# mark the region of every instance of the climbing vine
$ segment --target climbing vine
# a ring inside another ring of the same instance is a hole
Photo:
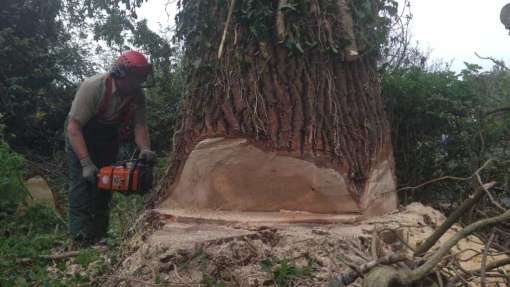
[[[201,0],[181,0],[178,4],[180,8],[180,12],[177,17],[177,31],[176,40],[185,42],[188,51],[196,51],[192,54],[200,55],[202,51],[195,50],[201,45],[213,49],[219,47],[220,36],[217,32],[217,19],[227,19],[227,13],[231,5],[235,5],[234,10],[234,20],[230,25],[229,33],[230,39],[235,41],[240,36],[235,34],[236,29],[249,34],[250,38],[243,34],[243,39],[248,40],[252,38],[260,42],[278,43],[295,55],[299,55],[316,50],[340,57],[344,48],[356,41],[361,53],[369,54],[375,57],[379,56],[381,49],[386,45],[392,23],[398,21],[398,2],[394,0],[365,0],[361,1],[335,0],[315,0],[311,1],[295,0],[262,1],[250,0],[226,0],[210,1],[206,4]],[[349,39],[346,35],[344,18],[351,18],[353,39]],[[345,33],[333,33],[339,30]]]

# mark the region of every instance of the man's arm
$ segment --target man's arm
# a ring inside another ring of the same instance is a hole
[[[88,154],[87,148],[79,122],[74,119],[70,117],[68,121],[67,130],[67,135],[74,152],[78,158],[82,167],[82,175],[84,179],[94,184],[96,180],[96,174],[98,169],[92,161]]]
[[[140,151],[145,150],[150,150],[150,139],[148,129],[145,123],[136,123],[134,129],[135,142],[138,147],[139,147]]]
[[[140,150],[140,158],[150,163],[154,163],[156,159],[156,155],[150,148],[150,139],[148,129],[144,121],[143,123],[139,123],[135,124],[134,130],[135,142],[139,148]]]
[[[71,117],[70,117],[68,121],[67,130],[67,134],[71,145],[75,153],[80,161],[88,156],[88,152],[87,148],[82,132],[80,123]]]

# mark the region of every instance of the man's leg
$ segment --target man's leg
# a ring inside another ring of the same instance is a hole
[[[98,241],[107,236],[107,232],[109,227],[110,212],[112,199],[112,190],[101,190],[95,186],[94,191],[91,195],[91,211],[94,230],[94,240]],[[93,161],[99,168],[114,164],[118,153],[118,147],[109,143],[99,143],[90,149],[90,154]]]
[[[92,217],[94,228],[94,240],[98,241],[103,238],[106,237],[109,225],[110,212],[112,193],[110,190],[100,190],[95,187],[95,191],[92,196]]]
[[[91,209],[92,211],[92,193],[93,189],[92,185],[83,178],[80,162],[72,150],[71,148],[66,150],[68,164],[70,181],[69,190],[69,230],[73,240],[74,240],[81,245],[86,245],[90,244],[92,239],[94,230]]]

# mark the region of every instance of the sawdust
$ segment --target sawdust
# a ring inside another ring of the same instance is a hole
[[[437,210],[415,203],[398,212],[352,224],[292,224],[276,223],[268,225],[249,223],[220,224],[200,223],[180,223],[162,218],[161,227],[150,235],[135,238],[133,242],[133,252],[119,267],[117,273],[104,284],[108,286],[149,286],[156,283],[167,284],[171,286],[324,286],[333,275],[372,260],[374,255],[380,256],[397,251],[411,254],[415,247],[434,231],[446,218]],[[484,245],[476,237],[472,236],[460,243],[452,252],[451,256],[455,256],[459,250],[471,249],[474,253],[483,251]],[[481,255],[460,264],[466,269],[480,269]],[[439,245],[461,227],[456,226],[444,236]],[[373,251],[373,236],[378,233],[376,255]],[[488,256],[488,262],[501,258],[501,256]],[[463,259],[475,255],[467,253],[459,254]],[[360,281],[351,286],[360,286]]]

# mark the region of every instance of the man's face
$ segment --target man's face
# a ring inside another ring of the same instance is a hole
[[[138,75],[134,73],[129,73],[123,78],[121,78],[117,80],[117,84],[119,89],[123,92],[127,93],[135,91],[140,89],[146,80],[146,77]]]

